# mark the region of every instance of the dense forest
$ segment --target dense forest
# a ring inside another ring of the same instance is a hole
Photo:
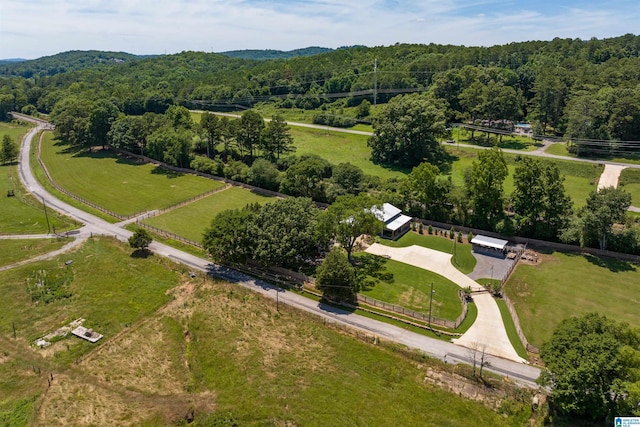
[[[327,107],[336,102],[357,105],[365,98],[370,102],[384,103],[399,93],[427,91],[446,102],[447,121],[467,119],[499,120],[527,120],[534,124],[536,133],[553,133],[578,139],[619,140],[640,140],[640,36],[628,35],[609,39],[533,41],[489,47],[401,44],[383,47],[350,47],[311,56],[262,61],[233,58],[219,54],[189,52],[146,59],[125,54],[92,52],[70,52],[34,61],[5,65],[0,70],[0,115],[11,109],[20,110],[30,105],[42,113],[49,113],[59,100],[73,95],[89,101],[107,99],[126,114],[161,113],[174,104],[206,109],[247,108],[259,102],[276,102],[282,106],[309,109]]]

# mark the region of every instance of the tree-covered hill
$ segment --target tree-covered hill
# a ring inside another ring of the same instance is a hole
[[[234,58],[258,60],[286,59],[303,56],[310,56],[331,51],[334,49],[315,46],[287,51],[267,49],[263,50],[254,50],[250,49],[244,50],[237,50],[221,52],[222,55],[228,56]]]
[[[0,67],[20,76],[0,79],[0,110],[17,109],[30,105],[42,112],[50,112],[57,102],[72,95],[91,101],[107,99],[128,115],[163,111],[175,104],[204,109],[249,108],[259,102],[273,102],[284,108],[314,109],[357,105],[365,99],[372,103],[384,103],[396,95],[411,92],[429,92],[442,101],[447,121],[465,120],[510,121],[529,120],[537,133],[565,134],[574,138],[640,140],[640,36],[628,34],[616,38],[586,40],[557,38],[550,41],[532,41],[487,47],[472,47],[430,44],[401,44],[373,47],[356,46],[287,59],[262,60],[234,58],[221,54],[190,52],[146,58],[125,54],[101,52],[72,52]]]
[[[49,76],[99,66],[120,64],[131,61],[139,60],[146,57],[137,56],[132,54],[121,52],[89,51],[70,51],[32,60],[12,61],[8,61],[0,63],[0,76],[19,76],[27,78],[42,76]]]

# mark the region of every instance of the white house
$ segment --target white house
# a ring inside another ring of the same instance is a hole
[[[382,209],[375,208],[371,210],[376,216],[379,219],[384,222],[384,228],[381,234],[382,237],[392,239],[394,240],[400,237],[410,229],[410,225],[412,218],[403,214],[400,209],[388,203],[384,203]]]

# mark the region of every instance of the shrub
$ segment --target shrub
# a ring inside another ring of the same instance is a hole
[[[421,223],[420,222],[418,227],[419,231],[419,234],[423,234],[423,224]]]
[[[450,239],[452,239],[452,241],[455,237],[455,231],[454,227],[452,227],[449,233]]]
[[[428,234],[431,235],[433,234],[433,228],[430,224],[428,227]]]

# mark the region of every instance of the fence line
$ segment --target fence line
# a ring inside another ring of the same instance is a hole
[[[203,250],[203,246],[199,243],[183,237],[174,233],[143,223],[140,219],[136,223],[136,225],[142,228],[146,229],[162,236],[168,238],[182,242],[190,245]]]
[[[640,263],[640,255],[636,255],[597,249],[556,242],[544,241],[530,238],[515,236],[505,236],[498,233],[463,226],[444,223],[425,219],[415,218],[415,220],[427,225],[447,230],[454,226],[457,231],[466,233],[471,232],[475,235],[479,234],[502,239],[507,239],[513,242],[530,246],[550,249],[572,253],[587,254],[603,257],[613,258],[634,263]]]
[[[503,294],[502,297],[504,300],[510,313],[514,323],[516,330],[521,341],[525,347],[527,351],[535,354],[539,354],[539,349],[535,346],[529,343],[524,334],[520,325],[519,319],[517,315],[516,311],[512,303],[508,297]]]
[[[53,187],[57,190],[74,199],[95,209],[121,220],[127,220],[131,218],[135,217],[135,215],[124,216],[116,213],[109,210],[84,199],[72,193],[55,183],[50,174],[44,163],[41,159],[41,144],[43,137],[44,133],[41,133],[37,146],[36,154],[38,162],[43,170],[47,179]]]

